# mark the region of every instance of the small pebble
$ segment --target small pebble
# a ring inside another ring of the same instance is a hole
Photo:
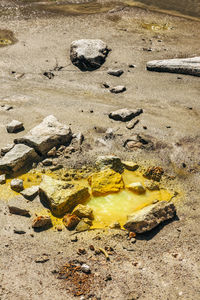
[[[89,274],[91,271],[90,267],[86,264],[83,264],[81,267],[82,272],[87,273],[85,274]]]

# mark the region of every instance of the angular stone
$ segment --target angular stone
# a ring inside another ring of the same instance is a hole
[[[0,184],[5,184],[6,182],[6,176],[7,175],[3,174],[1,175],[0,176]]]
[[[71,44],[70,53],[70,58],[73,64],[78,67],[81,71],[92,71],[99,68],[105,61],[108,54],[110,50],[109,50],[107,46],[102,40],[96,39],[80,39],[82,40],[77,40],[72,42]]]
[[[24,189],[25,190],[21,191],[21,195],[25,198],[29,200],[33,200],[38,194],[39,190],[39,186],[32,186],[32,187]]]
[[[90,207],[86,205],[78,204],[74,209],[72,212],[72,214],[76,215],[77,216],[81,219],[83,218],[87,218],[92,220],[94,218],[93,215],[93,211]]]
[[[158,60],[150,61],[147,64],[147,70],[152,71],[162,72],[166,72],[191,75],[198,76],[200,76],[200,55],[199,57],[175,59],[162,60]]]
[[[84,231],[89,230],[92,224],[91,220],[90,220],[86,218],[82,219],[81,220],[77,226],[76,229],[76,231],[80,232]]]
[[[12,120],[6,127],[8,133],[15,133],[20,131],[24,129],[23,124],[22,122],[16,120]]]
[[[88,187],[85,187],[77,184],[73,186],[66,182],[67,181],[56,180],[48,176],[44,175],[43,175],[41,184],[40,185],[40,194],[41,200],[42,200],[46,201],[55,216],[62,216],[67,213],[72,211],[74,207],[78,205],[79,204],[84,203],[86,199],[90,196]]]
[[[3,156],[12,149],[15,145],[14,143],[12,144],[8,144],[4,147],[1,149],[1,156]]]
[[[122,163],[125,169],[129,170],[130,171],[134,171],[138,169],[139,167],[139,165],[131,161],[122,161]]]
[[[126,108],[122,108],[124,109],[121,109],[114,111],[109,114],[109,118],[110,118],[114,120],[119,121],[126,122],[131,120],[142,113],[143,113],[143,110],[142,109],[130,110]]]
[[[128,215],[128,220],[123,227],[127,229],[127,230],[132,231],[137,233],[141,233],[152,230],[154,228],[162,222],[166,220],[170,219],[174,217],[176,213],[176,210],[174,204],[166,201],[162,201],[155,204],[150,205],[140,210],[129,216]]]
[[[72,136],[71,129],[67,126],[60,123],[53,115],[49,115],[37,126],[32,129],[28,134],[21,138],[15,139],[15,143],[20,144],[24,144],[29,146],[35,149],[37,153],[39,153],[43,155],[47,154],[47,152],[55,146],[61,145],[62,144],[67,143],[71,140]]]
[[[117,86],[116,86],[110,89],[111,94],[112,93],[116,93],[115,94],[121,93],[126,91],[126,87],[121,85]]]
[[[26,203],[19,198],[19,200],[16,196],[16,198],[11,199],[8,204],[8,207],[9,211],[11,214],[15,214],[23,216],[30,217],[30,213],[26,206]]]
[[[53,226],[52,224],[52,220],[51,220],[50,216],[38,216],[33,220],[32,224],[32,228],[36,229],[39,228],[45,228]]]
[[[135,182],[133,183],[132,183],[128,185],[126,185],[126,189],[127,188],[132,191],[138,194],[142,194],[145,193],[146,190],[143,185],[139,182]]]
[[[13,179],[10,184],[12,190],[13,190],[19,193],[20,192],[24,189],[23,182],[23,180],[21,179]]]
[[[143,176],[149,179],[151,179],[155,181],[159,181],[158,182],[161,180],[163,173],[164,175],[164,169],[163,171],[162,167],[158,167],[154,166],[153,167],[149,167],[145,173],[144,172]]]
[[[99,196],[104,195],[109,193],[118,192],[124,187],[124,185],[122,177],[120,174],[110,169],[106,169],[92,175],[88,178],[88,181],[91,186],[92,194],[95,196]]]
[[[112,155],[109,155],[105,156],[98,156],[98,157],[95,163],[97,168],[100,170],[102,170],[108,168],[109,168],[115,171],[116,172],[122,173],[124,169],[120,158],[116,156]]]
[[[63,217],[63,222],[65,226],[68,230],[74,230],[80,221],[80,218],[72,213],[73,214],[68,214]]]
[[[0,170],[1,172],[10,173],[14,173],[25,167],[27,167],[32,164],[32,162],[39,159],[39,158],[34,149],[22,144],[17,144],[19,145],[16,145],[7,153],[1,158],[0,159]]]
[[[110,75],[118,77],[119,77],[125,72],[121,69],[114,69],[116,70],[112,69],[109,69],[107,73]]]
[[[153,181],[145,181],[145,187],[149,190],[153,191],[158,190],[160,189],[159,184],[158,184]]]

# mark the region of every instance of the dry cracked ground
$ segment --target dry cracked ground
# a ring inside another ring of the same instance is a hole
[[[0,8],[1,14],[0,19],[1,39],[13,40],[13,44],[0,47],[0,77],[1,85],[0,106],[0,148],[4,147],[15,139],[21,137],[49,115],[54,115],[60,122],[70,126],[73,134],[82,133],[85,140],[62,162],[68,167],[78,168],[83,165],[91,165],[98,155],[114,154],[125,160],[132,160],[144,168],[155,165],[163,167],[166,182],[179,193],[176,201],[177,217],[172,221],[159,226],[154,230],[146,234],[136,236],[136,243],[132,244],[127,238],[127,232],[120,230],[95,230],[77,234],[52,229],[34,233],[29,218],[9,214],[6,199],[0,198],[0,230],[1,234],[0,253],[0,299],[4,300],[72,299],[131,300],[135,299],[172,300],[180,299],[189,300],[200,299],[199,256],[199,198],[200,186],[199,181],[200,159],[200,78],[192,76],[146,71],[146,63],[151,60],[184,57],[200,56],[200,22],[133,7],[128,7],[121,3],[114,1],[101,13],[84,13],[69,13],[39,6],[25,8],[20,1],[1,1]],[[111,49],[106,61],[98,70],[91,72],[82,72],[70,62],[69,51],[71,42],[83,38],[102,39]],[[126,127],[127,123],[113,120],[108,117],[109,113],[120,108],[143,109],[143,113],[135,118],[139,120],[131,130]],[[23,122],[25,130],[16,134],[7,134],[6,125],[14,119]],[[114,94],[105,85],[112,87],[122,85],[126,87],[126,92]],[[120,77],[111,76],[106,72],[111,68],[125,71]],[[91,274],[80,273],[79,266],[83,263],[90,265]],[[30,203],[33,209],[40,209],[41,202],[37,199]],[[111,260],[106,260],[105,253],[93,249],[106,249]],[[24,234],[19,234],[18,229],[23,230]],[[12,109],[6,110],[9,105]]]

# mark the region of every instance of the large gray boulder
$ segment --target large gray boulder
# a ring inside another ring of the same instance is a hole
[[[148,62],[147,65],[147,70],[152,71],[165,72],[176,73],[185,74],[189,75],[200,76],[200,57],[192,57],[194,58],[178,59],[160,60],[156,60]]]
[[[67,143],[71,140],[72,136],[72,134],[71,129],[67,126],[60,123],[53,115],[49,115],[37,126],[32,129],[29,133],[23,137],[16,139],[15,138],[15,143],[20,144],[24,144],[35,149],[36,152],[42,155],[48,154],[46,153],[55,146],[61,145],[62,144]]]
[[[116,156],[112,155],[108,155],[106,156],[98,156],[95,163],[96,167],[100,170],[105,170],[103,169],[109,168],[115,171],[116,172],[122,173],[124,169],[120,158]]]
[[[143,233],[151,230],[164,221],[170,219],[174,217],[176,213],[176,210],[174,204],[170,202],[165,201],[161,201],[154,204],[150,205],[140,210],[129,216],[128,215],[128,220],[125,224],[124,226],[127,230],[132,231],[138,233]]]
[[[81,71],[92,71],[99,68],[105,61],[108,54],[110,50],[109,50],[107,46],[102,40],[96,39],[80,39],[82,40],[77,40],[72,42],[71,44],[70,53],[70,58],[73,64],[78,67]]]
[[[19,144],[17,145],[16,145],[0,159],[0,172],[9,174],[10,173],[14,173],[32,164],[32,162],[37,161],[39,158],[37,154],[34,149],[27,146],[23,144]]]
[[[72,211],[78,204],[80,204],[84,203],[86,199],[90,196],[88,187],[82,186],[77,184],[73,186],[66,182],[67,181],[57,180],[45,175],[43,175],[41,185],[40,183],[40,188],[39,192],[40,196],[42,202],[46,202],[49,206],[53,214],[57,216],[62,216],[67,213]]]

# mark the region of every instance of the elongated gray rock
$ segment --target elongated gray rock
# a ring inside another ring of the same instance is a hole
[[[81,71],[92,71],[99,68],[105,61],[108,54],[110,50],[109,50],[107,46],[102,40],[96,39],[80,39],[82,40],[77,40],[72,42],[71,44],[70,53],[70,58],[73,64],[78,67]]]
[[[55,146],[57,146],[64,143],[67,143],[71,140],[72,136],[71,129],[67,126],[60,123],[53,115],[49,115],[37,126],[32,129],[29,133],[23,137],[16,139],[15,138],[15,143],[28,145],[30,147],[34,148],[37,153],[44,155],[51,149]]]
[[[200,57],[193,57],[195,58],[177,59],[161,60],[157,60],[151,61],[147,63],[147,70],[151,71],[164,72],[176,73],[185,74],[189,75],[200,76]]]
[[[10,173],[14,173],[25,167],[28,167],[33,162],[39,159],[38,155],[37,154],[34,149],[22,144],[17,144],[19,145],[16,145],[0,159],[0,172],[9,174]]]
[[[114,120],[119,121],[126,122],[131,120],[142,113],[143,113],[143,110],[142,109],[138,109],[132,110],[126,108],[122,108],[124,109],[121,109],[114,111],[109,114],[109,118],[110,118]]]
[[[127,229],[127,230],[132,231],[138,233],[143,233],[151,230],[164,221],[170,219],[174,217],[176,213],[176,210],[174,204],[166,201],[161,201],[154,204],[150,205],[140,210],[129,216],[128,215],[128,220],[123,227]]]

